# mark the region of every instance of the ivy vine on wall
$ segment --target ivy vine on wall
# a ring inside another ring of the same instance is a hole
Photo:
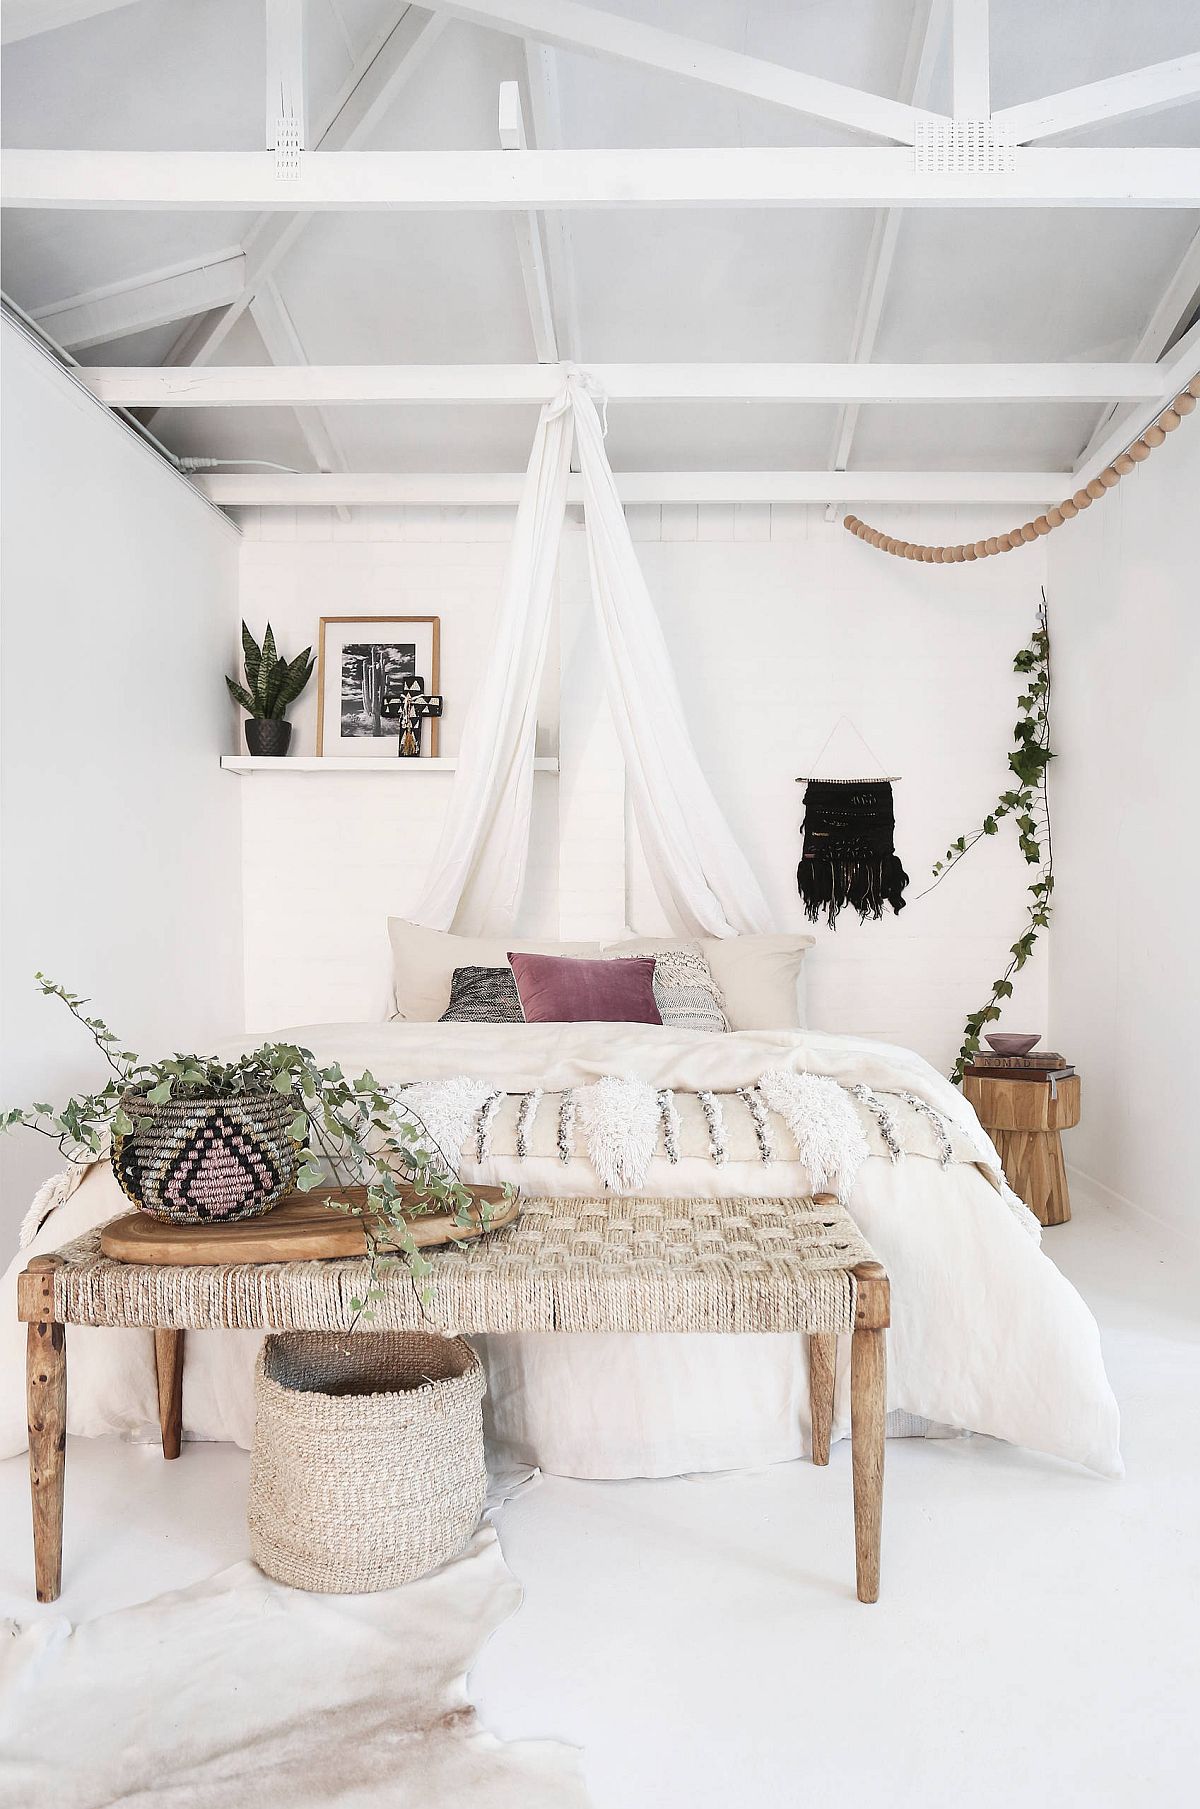
[[[1054,756],[1050,741],[1050,647],[1046,598],[1043,590],[1034,634],[1014,658],[1013,669],[1026,681],[1018,700],[1019,713],[1007,766],[1018,783],[1001,793],[990,813],[974,831],[960,835],[933,868],[934,882],[921,897],[936,888],[983,839],[996,835],[1003,820],[1011,818],[1025,862],[1037,871],[1028,886],[1027,920],[1021,934],[1011,946],[1007,965],[982,1006],[967,1016],[961,1045],[950,1078],[955,1084],[961,1082],[967,1061],[980,1049],[983,1026],[1000,1018],[1002,1002],[1013,994],[1012,976],[1031,958],[1038,936],[1050,924],[1054,884],[1053,849],[1048,792],[1048,766]]]

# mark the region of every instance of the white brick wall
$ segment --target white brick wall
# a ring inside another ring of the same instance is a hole
[[[1029,633],[1043,573],[1041,546],[981,565],[931,569],[888,558],[852,539],[818,507],[743,505],[630,509],[630,523],[673,657],[704,765],[784,928],[803,924],[794,882],[802,792],[793,779],[807,770],[840,713],[848,713],[889,770],[905,775],[896,790],[897,847],[912,879],[906,911],[875,926],[843,917],[835,936],[820,927],[808,985],[813,1025],[905,1041],[945,1066],[957,1044],[962,1017],[981,1000],[1021,925],[1025,867],[1006,839],[988,843],[928,899],[916,899],[949,839],[979,819],[1001,789],[1017,690],[1010,658]],[[432,856],[451,779],[431,773],[403,777],[242,780],[245,855],[247,1016],[252,1027],[369,1015],[378,1000],[386,962],[382,918],[412,906]],[[257,632],[268,613],[291,650],[314,637],[321,613],[439,613],[443,628],[444,751],[453,753],[483,659],[512,518],[505,510],[364,510],[348,525],[315,511],[247,513],[242,561],[242,609]],[[587,648],[586,551],[577,526],[563,541],[562,778],[539,777],[524,931],[579,936],[664,927],[624,812],[624,777]],[[912,539],[975,539],[1010,525],[1004,511],[891,509],[871,519]],[[1011,1027],[1047,1029],[1045,955],[1027,969],[1006,1019]],[[539,752],[559,752],[559,654],[552,647],[542,701]],[[297,713],[297,752],[311,751],[316,683]]]

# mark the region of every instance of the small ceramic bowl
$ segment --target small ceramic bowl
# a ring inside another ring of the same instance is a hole
[[[986,1035],[985,1040],[996,1054],[1008,1056],[1022,1056],[1028,1054],[1040,1040],[1040,1034],[995,1033]]]

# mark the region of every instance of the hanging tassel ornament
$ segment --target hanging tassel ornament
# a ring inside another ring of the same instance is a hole
[[[894,807],[891,781],[884,779],[827,780],[809,779],[805,789],[802,852],[796,879],[808,920],[815,923],[824,908],[831,930],[844,905],[856,909],[861,919],[881,919],[885,902],[897,913],[903,908],[908,876],[894,850]]]

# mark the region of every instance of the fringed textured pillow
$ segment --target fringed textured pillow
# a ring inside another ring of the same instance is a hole
[[[641,952],[652,953],[655,963],[653,990],[663,1024],[672,1027],[711,1033],[728,1033],[730,1026],[724,1012],[724,999],[698,943],[694,948],[672,948]],[[636,959],[635,954],[616,957],[625,960]]]

